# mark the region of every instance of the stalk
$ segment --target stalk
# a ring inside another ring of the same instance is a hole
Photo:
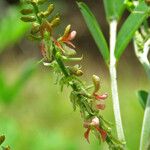
[[[111,85],[112,94],[113,106],[114,114],[116,126],[117,134],[119,140],[124,141],[125,141],[125,138],[123,128],[121,117],[119,102],[118,92],[117,81],[116,63],[116,59],[114,54],[115,50],[116,39],[117,29],[117,22],[116,20],[112,20],[110,23],[110,64],[109,69],[110,69]]]
[[[148,139],[150,139],[150,91],[149,93],[145,109],[143,121],[141,134],[140,145],[140,150],[144,150],[149,149],[150,144]],[[144,48],[142,53],[139,51],[135,41],[134,42],[135,53],[139,60],[143,66],[146,72],[149,79],[150,81],[150,64],[147,57],[148,55],[150,42],[150,38],[144,45]]]

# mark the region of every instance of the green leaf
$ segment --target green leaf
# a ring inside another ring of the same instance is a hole
[[[138,91],[138,95],[140,103],[143,108],[144,109],[145,109],[148,97],[148,92],[143,90],[139,90],[141,91]]]
[[[110,23],[111,20],[119,20],[121,17],[125,9],[124,0],[103,0],[104,5],[107,18],[107,19]]]
[[[103,34],[99,25],[95,17],[91,11],[85,3],[81,2],[80,2],[78,3],[77,3],[83,16],[88,27],[98,47],[106,63],[109,63],[109,53],[108,46]]]
[[[123,25],[118,34],[116,45],[116,48],[115,53],[116,59],[119,59],[127,46],[133,37],[136,31],[147,17],[148,17],[147,10],[148,12],[148,8],[147,5],[143,2],[141,2],[137,7],[135,10],[135,12],[131,13]]]
[[[2,52],[3,51],[5,47],[9,46],[10,44],[14,44],[16,42],[22,37],[23,37],[28,28],[28,25],[20,21],[19,7],[10,7],[7,13],[0,22],[0,42],[1,40],[0,48],[0,52]]]

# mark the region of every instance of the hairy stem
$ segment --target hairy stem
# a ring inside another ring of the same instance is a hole
[[[122,123],[120,110],[119,101],[118,93],[117,80],[116,63],[116,59],[114,54],[115,50],[116,39],[117,29],[117,22],[116,20],[112,20],[114,21],[110,22],[110,68],[111,84],[112,96],[113,104],[113,108],[114,112],[115,120],[116,125],[117,133],[119,140],[124,141],[125,141],[125,139]]]

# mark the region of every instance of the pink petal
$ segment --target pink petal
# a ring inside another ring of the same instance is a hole
[[[91,129],[89,127],[86,132],[84,134],[85,139],[89,142],[87,143],[91,143],[89,141],[89,134]]]
[[[97,100],[104,100],[109,96],[107,94],[99,95],[95,94],[96,101]]]
[[[72,40],[76,37],[77,32],[76,31],[72,31],[69,35],[67,39],[67,40],[71,41]]]
[[[105,104],[99,104],[95,106],[97,107],[95,108],[103,110],[105,109]]]
[[[107,132],[104,130],[98,127],[95,128],[99,131],[99,132],[101,135],[103,142],[106,140],[107,136]]]

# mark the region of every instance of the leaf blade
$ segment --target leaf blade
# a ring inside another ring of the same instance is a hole
[[[105,10],[106,14],[106,16],[109,23],[110,21],[116,19],[114,20],[119,20],[121,17],[125,9],[124,0],[103,0]]]
[[[109,51],[107,43],[104,36],[98,23],[95,17],[91,11],[85,3],[81,2],[79,2],[78,4],[77,2],[79,9],[80,7],[80,10],[82,14],[89,29],[91,34],[93,37],[99,49],[99,50],[101,53],[106,63],[108,64],[109,60]]]

